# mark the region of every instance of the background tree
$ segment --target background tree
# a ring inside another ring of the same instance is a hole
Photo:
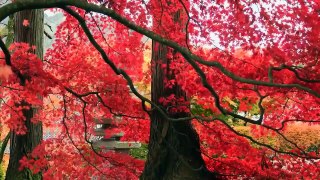
[[[32,152],[35,147],[41,143],[42,137],[42,126],[41,122],[35,122],[31,120],[36,112],[32,105],[24,100],[20,102],[16,102],[16,106],[23,106],[23,121],[25,122],[26,130],[25,134],[21,134],[13,130],[10,137],[10,156],[9,163],[6,175],[6,179],[40,179],[42,175],[38,174],[34,174],[26,169],[22,171],[19,170],[20,165],[19,161],[23,158],[22,157]],[[41,10],[29,10],[17,12],[14,17],[14,42],[22,42],[30,44],[33,48],[29,50],[31,54],[34,53],[40,58],[38,59],[43,59],[43,42],[44,10],[40,9]],[[21,74],[20,79],[20,85],[25,86],[29,82],[32,77],[27,74]]]

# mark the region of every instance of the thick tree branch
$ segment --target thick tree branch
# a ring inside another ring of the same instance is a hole
[[[77,19],[80,25],[84,31],[89,40],[92,44],[98,51],[101,55],[103,59],[112,69],[117,75],[122,75],[126,80],[132,92],[143,102],[147,102],[153,105],[156,110],[165,118],[171,121],[179,121],[190,120],[194,118],[192,117],[178,118],[171,118],[157,105],[139,93],[135,88],[132,80],[129,76],[124,70],[117,67],[113,62],[107,55],[100,45],[95,40],[86,24],[85,20],[77,13],[71,9],[67,7],[62,7],[62,10],[63,9],[75,18]],[[200,68],[194,61],[190,60],[189,64],[190,63],[198,73],[202,80],[203,85],[207,88],[214,97],[216,106],[223,114],[227,114],[239,119],[249,122],[253,124],[261,124],[262,120],[258,121],[253,120],[237,114],[227,110],[222,107],[220,103],[220,98],[211,85],[207,82],[206,77],[204,73]],[[261,117],[263,117],[263,114],[260,114]],[[263,112],[265,111],[260,111]]]

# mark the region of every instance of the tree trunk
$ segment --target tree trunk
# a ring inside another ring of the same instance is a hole
[[[24,156],[31,152],[42,140],[42,124],[40,123],[35,124],[31,122],[31,118],[32,118],[35,112],[31,107],[31,105],[27,105],[31,108],[22,112],[26,119],[25,124],[27,128],[27,133],[24,135],[18,135],[13,131],[11,131],[10,144],[10,158],[8,167],[6,175],[6,180],[35,179],[42,179],[40,174],[33,175],[30,170],[26,170],[19,171],[19,167],[20,165],[19,160]],[[36,46],[35,54],[41,59],[43,59],[43,30],[44,10],[25,10],[27,11],[22,11],[15,14],[14,35],[14,42],[24,42],[28,43],[32,46]],[[28,26],[24,26],[23,23],[24,20],[28,20],[29,24]],[[21,79],[21,85],[25,85],[26,79]],[[21,104],[25,104],[23,101]]]
[[[214,173],[210,172],[206,167],[205,163],[201,155],[199,138],[197,133],[193,127],[191,121],[171,122],[167,120],[155,109],[151,114],[151,125],[147,159],[141,179],[177,180],[198,179],[204,180],[209,179],[217,179]],[[182,98],[186,101],[186,96],[182,89],[176,84],[172,88],[165,87],[165,82],[171,80],[175,80],[175,75],[170,69],[170,61],[174,60],[175,54],[170,48],[154,41],[152,43],[152,61],[151,59],[152,69],[151,96],[151,100],[161,107],[166,111],[169,117],[176,118],[188,117],[191,115],[186,112],[170,112],[171,105],[162,106],[159,102],[160,97],[167,97],[172,94],[177,98]],[[181,32],[183,32],[185,25],[184,15],[182,10],[178,10],[172,17],[175,23],[179,23],[181,26]],[[168,53],[173,54],[173,59],[168,59]]]
[[[163,118],[159,112],[153,111],[151,115],[151,125],[148,156],[144,171],[140,179],[163,179],[167,180],[174,179],[174,180],[181,179],[216,179],[214,173],[209,172],[206,167],[200,152],[200,147],[199,138],[190,121],[176,122],[170,122]],[[171,89],[165,87],[165,80],[175,79],[169,68],[170,62],[167,58],[167,53],[172,50],[165,46],[155,42],[152,43],[153,48],[152,61],[152,78],[151,91],[152,101],[160,105],[159,100],[160,97],[166,97],[171,94],[173,94],[177,97],[181,97],[185,98],[185,94],[177,84]],[[187,113],[183,113],[169,113],[169,116],[175,118],[191,116]],[[164,111],[169,107],[163,107]],[[164,63],[167,67],[163,68]]]

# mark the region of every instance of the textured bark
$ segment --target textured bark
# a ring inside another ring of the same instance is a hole
[[[30,107],[32,106],[24,102],[20,102],[20,105],[28,105],[30,108],[22,112],[26,119],[25,124],[27,128],[27,133],[24,135],[18,135],[13,131],[11,132],[10,143],[10,158],[8,167],[6,175],[6,180],[35,179],[41,179],[41,175],[39,174],[34,175],[28,170],[19,171],[19,160],[24,156],[31,152],[42,140],[42,127],[41,123],[34,124],[30,121],[36,111]],[[25,42],[30,44],[36,46],[35,52],[40,59],[43,59],[43,30],[44,10],[27,10],[26,11],[22,11],[15,14],[14,33],[14,42]],[[25,85],[26,79],[30,78],[29,76],[24,79],[20,79],[21,85]],[[23,26],[23,20],[29,20],[29,26]]]
[[[176,122],[170,122],[166,120],[157,111],[153,111],[151,115],[151,124],[149,150],[147,160],[143,174],[142,174],[141,179],[163,179],[167,180],[172,179],[176,180],[179,179],[216,179],[215,175],[207,170],[204,161],[201,156],[199,138],[190,121]],[[159,104],[159,97],[165,97],[171,94],[175,94],[176,97],[185,97],[185,94],[179,86],[175,86],[171,89],[165,88],[164,79],[173,79],[174,77],[170,71],[169,67],[170,61],[166,58],[167,54],[170,49],[165,46],[155,42],[153,42],[152,68],[152,101]],[[171,113],[170,116],[176,118],[189,116],[189,113]],[[166,64],[167,68],[163,68],[162,64]],[[168,107],[163,107],[164,111]]]

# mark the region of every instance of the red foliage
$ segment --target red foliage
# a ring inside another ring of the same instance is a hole
[[[319,1],[306,1],[269,2],[263,1],[197,0],[186,2],[179,0],[152,0],[147,2],[119,0],[120,1],[108,1],[103,5],[142,28],[152,31],[181,46],[181,49],[169,49],[167,57],[171,62],[169,66],[163,65],[163,69],[168,69],[176,76],[175,80],[166,81],[167,89],[177,84],[187,93],[188,102],[171,94],[158,100],[161,104],[172,106],[167,113],[188,112],[201,117],[194,124],[200,136],[203,156],[209,169],[217,172],[228,179],[244,179],[248,178],[265,179],[319,179],[319,152],[307,152],[308,147],[304,147],[289,135],[289,139],[282,135],[294,121],[316,124],[320,122],[320,63],[318,63],[320,28]],[[75,18],[65,12],[65,21],[58,26],[55,42],[47,52],[43,62],[31,52],[35,48],[23,43],[13,44],[9,49],[11,53],[11,67],[0,61],[0,93],[1,107],[0,122],[17,133],[24,134],[28,131],[24,124],[23,110],[31,107],[17,104],[22,101],[40,110],[32,120],[36,122],[40,121],[47,127],[58,129],[57,136],[45,141],[21,160],[21,168],[28,168],[35,173],[42,171],[45,179],[87,179],[104,174],[112,179],[136,179],[143,169],[143,162],[124,154],[109,152],[94,152],[89,142],[94,139],[95,119],[122,117],[122,121],[112,130],[107,130],[109,136],[116,131],[123,131],[126,135],[121,139],[148,143],[150,126],[148,115],[144,110],[150,110],[148,102],[141,106],[141,100],[133,95],[124,76],[118,76],[120,68],[131,77],[134,84],[141,82],[149,83],[151,70],[143,72],[144,56],[146,38],[109,17],[72,8],[83,17],[95,40],[115,65],[111,67],[91,43]],[[270,142],[261,142],[259,138],[270,135],[280,137],[289,144],[287,149],[282,149]],[[251,127],[253,138],[233,127],[251,123],[259,125]],[[19,74],[27,78],[26,86],[19,85]],[[190,58],[185,54],[175,53],[187,49],[194,54]],[[190,107],[197,104],[198,110],[197,114]],[[207,62],[196,62],[200,57]],[[4,54],[1,50],[0,58],[4,60]],[[102,2],[91,0],[96,4]]]

